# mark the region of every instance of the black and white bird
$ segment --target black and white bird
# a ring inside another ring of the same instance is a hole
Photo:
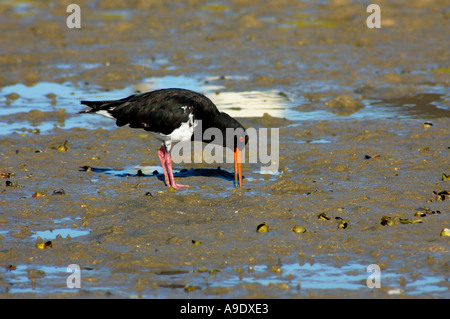
[[[219,111],[214,103],[204,95],[190,90],[174,88],[135,94],[119,100],[99,101],[81,101],[82,104],[86,105],[90,108],[79,113],[95,113],[115,119],[117,126],[127,125],[132,128],[139,128],[147,131],[163,143],[158,152],[165,178],[165,184],[176,189],[189,186],[176,183],[174,177],[172,167],[172,159],[170,154],[172,147],[175,143],[186,141],[192,141],[200,136],[202,142],[209,143],[218,141],[205,139],[203,132],[209,128],[217,128],[222,133],[221,146],[231,148],[234,153],[235,171],[235,186],[242,186],[241,152],[249,140],[243,126],[236,120],[225,113]],[[201,134],[193,134],[196,129],[201,129]],[[229,135],[231,131],[235,134]]]

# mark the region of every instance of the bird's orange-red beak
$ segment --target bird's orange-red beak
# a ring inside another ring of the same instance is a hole
[[[242,153],[237,147],[234,153],[235,171],[235,187],[239,187],[242,188]]]

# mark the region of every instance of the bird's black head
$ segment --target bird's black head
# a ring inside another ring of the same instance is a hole
[[[220,130],[224,133],[223,146],[227,147],[235,151],[236,149],[243,150],[245,146],[249,140],[248,134],[246,132],[244,127],[236,120],[227,114],[222,112],[220,114]]]

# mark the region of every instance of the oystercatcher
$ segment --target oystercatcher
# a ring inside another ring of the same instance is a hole
[[[204,95],[190,90],[174,88],[135,94],[119,100],[99,101],[81,101],[82,104],[86,105],[90,108],[79,113],[95,113],[115,119],[117,126],[129,125],[129,127],[143,129],[149,132],[163,143],[158,152],[165,178],[165,184],[176,189],[189,186],[176,183],[174,179],[172,168],[172,159],[170,153],[173,144],[182,141],[192,141],[196,138],[201,137],[202,142],[208,143],[212,142],[221,143],[222,146],[231,148],[234,152],[235,174],[235,186],[242,186],[241,152],[249,140],[243,126],[236,120],[225,113],[219,111],[214,103]],[[224,138],[218,141],[204,138],[204,132],[209,128],[218,128]],[[201,134],[194,134],[195,129],[201,129]],[[229,136],[232,130],[234,136]]]

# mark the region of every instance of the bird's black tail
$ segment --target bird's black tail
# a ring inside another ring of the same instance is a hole
[[[104,110],[110,110],[110,109],[115,107],[117,102],[118,101],[81,101],[80,103],[89,107],[90,108],[81,111],[78,113],[93,113]]]

